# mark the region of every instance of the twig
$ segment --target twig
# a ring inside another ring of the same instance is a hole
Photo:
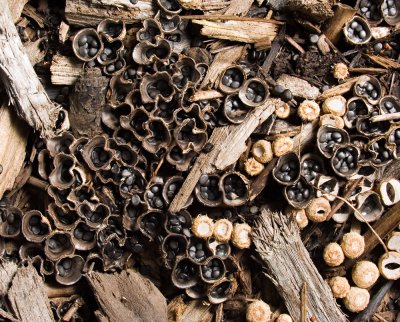
[[[305,52],[305,51],[293,38],[288,35],[285,35],[285,40],[292,46],[302,54],[306,53]]]
[[[30,176],[27,181],[26,183],[30,185],[40,189],[44,191],[48,191],[47,190],[49,186],[49,183],[45,181],[35,177],[31,176]]]
[[[400,119],[400,112],[394,112],[396,113],[391,113],[380,115],[372,116],[370,119],[370,121],[374,123],[376,122],[387,121],[396,120]]]
[[[183,15],[185,16],[180,16],[181,19],[186,20],[197,20],[197,19],[213,21],[242,21],[261,22],[268,22],[280,25],[282,25],[285,23],[276,20],[259,18],[247,17],[228,15]]]
[[[301,322],[307,322],[307,282],[304,282],[304,283],[301,294]]]

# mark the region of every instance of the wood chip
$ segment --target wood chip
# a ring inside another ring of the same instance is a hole
[[[8,3],[12,17],[14,22],[16,22],[19,20],[24,7],[29,0],[8,0]]]
[[[79,77],[82,70],[82,64],[77,58],[64,56],[57,54],[53,58],[50,68],[51,76],[51,80],[52,84],[57,85],[72,85],[76,82]]]
[[[277,80],[277,84],[281,85],[286,88],[290,90],[294,96],[301,97],[310,100],[316,99],[320,92],[318,88],[312,85],[308,82],[300,78],[286,74],[282,74]]]

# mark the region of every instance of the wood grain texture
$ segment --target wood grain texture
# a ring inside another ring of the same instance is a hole
[[[10,101],[15,108],[18,115],[24,119],[31,126],[40,133],[42,137],[53,137],[59,132],[56,128],[56,124],[61,110],[60,106],[53,104],[47,95],[34,70],[24,49],[15,26],[8,7],[7,1],[0,1],[0,79],[2,80]],[[65,122],[65,127],[68,127],[68,122],[67,111],[62,111],[66,115]]]
[[[6,296],[12,281],[12,280],[17,271],[18,267],[16,263],[8,261],[2,260],[0,263],[0,296]]]
[[[23,9],[28,0],[8,0],[8,3],[12,17],[14,22],[17,22],[19,19],[21,15]]]
[[[20,172],[24,162],[26,151],[25,153],[29,130],[28,126],[21,120],[17,117],[11,107],[7,107],[4,103],[0,108],[0,137],[2,138],[0,141],[0,164],[2,168],[2,172],[0,174],[0,198],[2,198],[4,193],[8,190],[12,189],[16,178]]]
[[[80,75],[82,71],[83,65],[78,59],[72,57],[68,57],[57,54],[57,55],[53,56],[52,62],[50,68],[51,76],[51,80],[52,84],[57,85],[72,85],[76,82]]]
[[[286,74],[282,74],[277,80],[277,84],[281,85],[286,88],[290,90],[294,96],[301,97],[310,100],[316,99],[320,93],[319,89],[308,82],[300,78]]]
[[[54,322],[53,314],[51,310],[44,284],[42,279],[31,264],[26,267],[22,266],[17,271],[12,280],[12,283],[8,293],[8,297],[10,305],[16,316],[21,322]]]
[[[167,307],[166,300],[159,290],[157,289],[151,281],[131,269],[119,273],[109,274],[95,272],[91,272],[87,274],[86,278],[95,295],[95,297],[102,311],[96,313],[97,317],[102,321],[117,322],[144,322],[167,321]]]
[[[260,256],[263,266],[267,270],[267,274],[284,300],[289,313],[295,321],[301,321],[301,315],[300,311],[301,305],[300,295],[304,285],[306,285],[307,293],[307,321],[311,321],[312,316],[318,321],[331,322],[343,322],[347,321],[346,317],[340,310],[333,296],[329,287],[318,272],[301,240],[298,228],[293,220],[286,216],[263,209],[260,217],[256,222],[256,227],[253,231],[253,239],[256,250]]]

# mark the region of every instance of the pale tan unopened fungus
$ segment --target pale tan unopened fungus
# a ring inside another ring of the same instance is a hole
[[[316,119],[320,116],[320,109],[319,105],[315,101],[305,100],[299,105],[297,112],[299,116],[303,121],[307,122],[312,121]]]
[[[274,321],[279,322],[291,322],[293,321],[290,315],[286,314],[280,314],[276,320]]]
[[[232,233],[233,229],[233,225],[232,225],[231,221],[230,221],[226,219],[220,219],[215,222],[214,226],[214,230],[213,234],[216,240],[223,243],[228,242],[231,238]]]
[[[343,302],[345,306],[348,310],[352,312],[357,313],[365,309],[368,305],[370,300],[370,296],[369,292],[365,289],[360,288],[356,287],[351,287],[347,295],[344,299]]]
[[[400,253],[393,251],[389,251],[389,252],[382,255],[379,260],[378,264],[379,270],[382,276],[387,279],[390,280],[396,280],[400,279]]]
[[[325,246],[323,253],[323,258],[325,262],[328,266],[334,267],[338,266],[342,264],[345,258],[343,251],[339,244],[333,242]]]
[[[333,66],[333,76],[334,78],[339,80],[343,80],[349,76],[349,71],[347,66],[343,63],[338,63]]]
[[[379,193],[381,197],[382,202],[387,206],[391,206],[400,201],[400,181],[394,178],[390,178],[392,179],[386,179],[379,183],[378,188]]]
[[[329,286],[330,286],[332,293],[335,298],[345,298],[349,292],[350,290],[350,285],[346,277],[337,276],[332,278],[327,281]]]
[[[251,235],[250,237],[251,231],[251,227],[246,223],[238,224],[237,222],[234,226],[231,240],[233,245],[238,248],[241,249],[245,249],[250,247],[251,243]]]
[[[206,215],[199,215],[193,220],[192,227],[192,231],[195,236],[201,238],[207,238],[213,235],[214,225],[213,220]]]
[[[264,164],[269,162],[273,159],[272,147],[270,142],[265,140],[259,140],[253,144],[251,152],[252,152],[254,158],[259,162]]]
[[[257,300],[248,305],[246,313],[246,321],[249,322],[265,322],[270,321],[271,317],[271,310],[269,305],[263,301],[261,300]]]
[[[331,97],[330,97],[326,99],[322,105],[322,109],[324,113],[328,114],[332,114],[339,117],[343,116],[346,112],[346,100],[343,96],[339,95]]]
[[[358,287],[363,288],[368,288],[375,284],[375,283],[378,279],[380,275],[379,270],[376,264],[372,262],[368,261],[359,261],[353,266],[352,273],[352,279],[353,281]]]
[[[305,228],[308,224],[309,222],[305,212],[305,209],[301,209],[293,208],[292,206],[288,206],[285,212],[287,216],[291,216],[295,221],[299,228],[301,229]]]
[[[344,127],[344,121],[341,117],[333,115],[334,114],[325,114],[320,117],[319,122],[320,127],[325,126],[331,126],[341,129],[345,128]]]
[[[246,173],[250,175],[251,176],[255,176],[259,174],[263,171],[264,167],[264,165],[256,160],[255,158],[251,158],[247,159],[244,165],[244,166]]]
[[[284,119],[288,118],[290,114],[290,106],[286,103],[285,103],[276,107],[275,111],[275,115],[279,118]]]
[[[353,259],[357,258],[363,254],[365,248],[365,244],[364,237],[359,234],[359,233],[354,232],[345,233],[342,239],[341,246],[344,253],[347,258]]]
[[[313,221],[314,222],[322,222],[326,220],[328,216],[331,211],[331,206],[328,200],[323,197],[319,197],[314,199],[310,202],[310,203],[306,208],[306,214],[309,220]]]
[[[387,245],[388,249],[400,253],[400,232],[396,231],[391,233],[387,241]]]
[[[272,150],[274,155],[278,156],[278,157],[283,155],[288,152],[293,150],[294,146],[293,138],[282,136],[275,139],[272,144]]]

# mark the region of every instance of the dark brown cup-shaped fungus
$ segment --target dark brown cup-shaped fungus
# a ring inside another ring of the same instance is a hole
[[[307,183],[302,177],[293,185],[285,187],[284,194],[289,204],[295,208],[305,209],[307,206],[314,197],[314,190],[311,184]]]
[[[221,178],[219,183],[219,187],[222,192],[223,199],[223,203],[228,206],[238,206],[242,205],[248,201],[249,191],[249,180],[245,176],[240,173],[236,172],[229,172],[224,174]]]
[[[381,1],[372,0],[361,0],[358,4],[358,12],[362,14],[370,23],[372,25],[376,25],[382,22],[382,15],[380,9],[380,7]]]
[[[71,189],[71,191],[67,198],[70,202],[74,204],[74,209],[77,209],[80,204],[85,200],[91,203],[97,203],[99,200],[95,193],[95,191],[92,185],[84,185]]]
[[[315,185],[319,190],[316,191],[316,196],[319,197],[323,197],[327,199],[327,200],[331,202],[335,200],[335,196],[338,195],[339,191],[339,183],[337,179],[337,178],[329,176],[322,175],[318,175],[315,181]],[[328,193],[323,193],[326,192]]]
[[[141,170],[137,168],[120,167],[120,174],[122,177],[120,181],[119,190],[123,197],[127,198],[134,194],[144,192],[147,185],[147,182]]]
[[[220,178],[217,174],[211,175],[203,174],[200,178],[195,188],[195,195],[198,201],[205,206],[214,207],[220,206],[222,202],[222,194],[219,187]]]
[[[125,22],[122,20],[104,19],[98,24],[97,28],[97,32],[102,35],[107,39],[107,41],[119,40],[123,40],[126,34],[126,29]]]
[[[223,303],[234,295],[237,289],[237,283],[235,279],[231,278],[223,278],[223,279],[215,283],[209,287],[207,294],[208,299],[210,303],[215,304]]]
[[[74,166],[75,168],[75,162],[74,158],[70,155],[61,153],[56,155],[53,161],[54,168],[52,172],[51,172],[49,176],[49,180],[50,184],[58,189],[64,190],[69,188],[73,185],[75,181],[75,177],[73,171]]]
[[[376,192],[370,191],[366,191],[358,195],[356,199],[357,203],[357,208],[358,212],[354,212],[355,217],[362,222],[372,222],[378,220],[382,216],[384,209],[379,196]]]
[[[188,107],[183,107],[175,110],[174,113],[174,119],[176,123],[176,124],[180,125],[187,119],[193,119],[195,122],[196,128],[200,129],[201,130],[206,130],[207,126],[205,120],[205,116],[204,112],[208,109],[204,109],[198,104],[193,103]]]
[[[183,151],[185,154],[191,150],[198,152],[203,148],[207,141],[208,137],[206,131],[201,129],[197,128],[195,119],[185,119],[179,126],[175,128],[174,133],[175,142]]]
[[[85,164],[82,153],[83,153],[83,148],[87,143],[89,140],[89,139],[85,137],[81,137],[73,142],[70,146],[69,148],[70,152],[75,158],[78,164],[82,165]]]
[[[185,210],[183,210],[175,214],[168,213],[165,223],[165,227],[166,231],[175,234],[182,234],[189,238],[191,237],[191,233],[190,229],[192,225],[192,218],[190,214],[190,213]]]
[[[177,234],[169,234],[164,238],[161,249],[162,249],[163,255],[165,261],[165,265],[168,269],[172,269],[174,263],[177,257],[185,255],[188,243],[188,242],[185,236]]]
[[[300,176],[300,161],[296,153],[292,152],[288,152],[279,158],[277,163],[273,170],[273,176],[276,181],[283,185],[292,185],[299,180]]]
[[[111,213],[109,207],[104,204],[101,203],[96,205],[91,204],[85,200],[82,204],[79,205],[77,212],[82,219],[84,219],[87,225],[92,228],[97,228],[101,227],[106,220],[107,218],[110,214]]]
[[[378,103],[381,98],[383,94],[383,89],[379,81],[375,78],[371,76],[363,75],[358,79],[353,88],[353,92],[356,96],[364,98],[371,104],[374,105],[378,104]]]
[[[394,0],[383,0],[381,6],[381,10],[383,18],[387,24],[394,26],[400,22],[400,4],[398,1]]]
[[[55,267],[56,273],[55,277],[57,282],[63,285],[72,285],[78,282],[82,276],[82,272],[85,261],[81,256],[77,255],[67,256],[61,258],[56,262]]]
[[[388,143],[391,148],[393,152],[393,155],[395,159],[399,159],[400,157],[400,127],[394,127],[390,132],[388,136]]]
[[[356,123],[357,120],[360,119],[367,118],[371,110],[371,105],[364,100],[364,98],[357,97],[353,97],[347,101],[347,109],[346,113],[343,117],[346,127],[350,129],[355,127]]]
[[[226,97],[223,108],[223,115],[232,123],[237,124],[242,123],[249,111],[251,109],[243,103],[237,94],[231,94]]]
[[[197,265],[187,257],[179,257],[176,261],[171,276],[173,284],[177,287],[181,289],[185,289],[194,286],[197,282],[199,274],[199,266]]]
[[[109,240],[116,240],[121,247],[124,245],[126,238],[126,231],[124,230],[121,217],[117,215],[112,215],[107,218],[104,226],[101,229],[97,231],[97,239],[98,243],[102,245],[106,244]]]
[[[172,33],[177,30],[179,26],[182,21],[179,15],[174,14],[172,15],[165,14],[161,12],[157,12],[156,19],[158,19],[160,23],[161,28],[163,32],[168,34]]]
[[[223,260],[218,257],[210,257],[206,263],[202,265],[201,264],[200,271],[202,280],[207,283],[214,283],[219,280],[223,278],[225,276],[226,270]]]
[[[359,160],[359,164],[366,164],[368,165],[372,156],[372,155],[367,149],[370,140],[367,136],[363,135],[359,135],[355,134],[357,135],[351,135],[350,138],[350,143],[354,145],[359,149],[360,153]]]
[[[137,152],[132,149],[132,147],[127,144],[123,144],[116,141],[116,140],[112,138],[107,140],[107,146],[112,150],[116,151],[114,158],[115,158],[120,161],[123,166],[131,167],[136,165],[138,160],[138,157]]]
[[[90,253],[87,257],[84,266],[82,270],[84,274],[92,271],[96,271],[100,272],[104,271],[104,262],[100,255],[96,253]]]
[[[174,120],[174,112],[177,107],[175,97],[169,102],[167,102],[160,100],[155,103],[155,108],[152,114],[155,117],[159,117],[163,119],[165,123],[170,127]]]
[[[19,250],[19,254],[22,261],[30,261],[39,272],[41,276],[50,275],[54,274],[54,263],[46,258],[41,244],[33,243],[25,243],[21,245]]]
[[[349,177],[355,174],[359,170],[358,161],[360,153],[359,149],[355,146],[351,144],[347,144],[336,148],[333,154],[331,161],[331,165],[336,174],[342,177]]]
[[[61,135],[50,139],[46,141],[46,147],[48,151],[53,158],[58,154],[60,153],[69,154],[70,152],[70,147],[76,140],[72,134],[68,132],[66,132]]]
[[[371,122],[370,118],[375,116],[380,115],[378,108],[374,108],[371,112],[368,118],[364,119],[357,119],[356,124],[356,128],[358,132],[364,135],[369,137],[373,136],[382,135],[386,134],[390,129],[391,124],[390,121]]]
[[[362,18],[358,16],[356,16],[347,22],[343,30],[347,41],[353,45],[361,45],[369,42],[372,35],[370,27],[367,21]]]
[[[244,71],[240,66],[233,65],[228,67],[222,72],[219,87],[221,91],[227,94],[232,94],[230,93],[238,92],[244,83],[246,79],[246,75]]]
[[[122,75],[120,79],[121,83],[132,84],[134,84],[136,88],[138,86],[137,85],[141,80],[144,73],[144,69],[143,66],[135,64],[136,63],[132,63],[127,66],[123,69]],[[136,97],[130,99],[129,100],[127,96],[126,101],[126,102],[135,105],[134,103],[136,99]],[[133,90],[129,95],[134,96]],[[141,97],[140,100],[141,102]]]
[[[168,14],[178,14],[182,9],[178,1],[174,0],[157,0],[157,3],[160,8],[165,12]]]
[[[74,203],[69,200],[68,199],[69,194],[71,193],[71,189],[64,190],[60,190],[50,185],[48,188],[48,192],[50,197],[53,198],[54,201],[57,206],[62,208],[66,210],[73,210],[74,208]]]
[[[38,243],[42,242],[49,234],[51,230],[51,226],[49,220],[43,216],[41,212],[36,210],[32,210],[27,212],[26,212],[22,219],[22,232],[24,236],[28,241]]]
[[[193,151],[189,151],[185,153],[183,151],[178,145],[172,145],[168,151],[166,156],[166,160],[173,166],[175,167],[177,171],[187,171],[195,157],[199,154]]]
[[[138,220],[138,224],[139,228],[143,235],[147,237],[150,241],[157,239],[157,237],[161,236],[162,230],[163,232],[164,214],[160,211],[149,211],[139,216]]]
[[[386,137],[378,137],[374,139],[368,144],[368,149],[373,155],[371,162],[374,166],[378,167],[382,167],[386,165],[392,161],[392,152],[389,147],[388,144]]]
[[[150,120],[144,124],[147,131],[147,134],[143,141],[143,148],[147,151],[151,153],[157,153],[161,148],[166,148],[170,145],[171,139],[171,135],[167,124],[160,118],[150,118]]]
[[[136,152],[138,152],[141,146],[141,142],[135,137],[131,129],[127,129],[120,127],[114,131],[113,135],[113,139],[114,139],[120,144],[127,144]]]
[[[81,61],[88,62],[94,60],[99,55],[103,48],[103,44],[98,34],[95,29],[90,28],[86,28],[79,31],[74,37],[72,43],[72,47],[75,54]]]
[[[52,159],[48,150],[43,149],[39,152],[38,157],[38,172],[40,176],[43,180],[48,180],[48,177],[54,168],[53,164]]]
[[[163,185],[162,183],[153,183],[145,193],[144,196],[145,201],[149,208],[150,209],[162,209],[166,206],[165,205],[162,195]]]
[[[189,288],[185,289],[185,291],[186,295],[190,297],[192,299],[197,299],[204,298],[207,294],[207,284],[199,282],[197,284]]]
[[[136,45],[133,51],[132,55],[133,59],[137,64],[146,65],[154,62],[158,60],[162,62],[167,62],[171,54],[171,47],[169,43],[164,39],[158,38],[156,44],[152,44],[147,42],[141,42]]]
[[[179,89],[183,88],[187,85],[191,86],[195,86],[199,81],[201,76],[200,72],[196,69],[196,65],[193,59],[186,57],[182,57],[175,65],[176,72],[173,76],[173,82],[175,86]]]
[[[326,172],[325,167],[324,160],[319,156],[315,154],[309,153],[307,153],[301,157],[301,162],[300,160],[301,168],[301,176],[302,176],[309,182],[313,182],[316,178],[318,176],[321,174]]]
[[[120,118],[121,126],[125,129],[132,130],[133,133],[138,140],[143,140],[145,137],[147,133],[145,126],[150,118],[149,114],[145,109],[141,107],[142,108],[137,108],[132,111],[132,113],[128,116],[121,116]]]
[[[21,210],[15,207],[8,207],[0,210],[1,221],[0,226],[0,236],[8,238],[15,238],[20,234],[23,214]]]
[[[70,255],[74,253],[74,246],[71,242],[71,236],[69,233],[55,230],[45,239],[45,253],[47,257],[51,260],[55,261],[59,259],[64,256]]]
[[[139,194],[133,194],[130,198],[126,199],[126,203],[124,208],[123,217],[123,224],[124,228],[130,231],[135,231],[138,229],[137,222],[138,217],[143,213],[147,211],[147,207],[146,205]]]
[[[388,96],[383,96],[379,102],[379,107],[382,115],[383,114],[389,114],[396,113],[400,112],[400,99],[395,96],[391,95],[386,95]],[[400,118],[394,121],[398,122]]]
[[[209,238],[207,241],[208,247],[212,252],[213,256],[219,257],[220,258],[224,260],[231,254],[231,248],[229,243],[222,243],[215,240],[215,238]]]
[[[180,176],[171,176],[166,182],[163,187],[162,195],[165,203],[168,206],[172,201],[176,195],[179,191],[184,181],[184,178]],[[193,197],[191,197],[186,206],[186,207],[190,205],[193,201]]]
[[[114,72],[118,74],[114,64],[114,70],[111,74],[105,71],[105,75],[106,74],[112,77],[110,81],[109,87],[110,89],[109,94],[110,92],[109,101],[111,106],[115,108],[124,103],[129,95],[134,89],[135,84],[123,81],[121,76],[119,75],[112,76],[114,73]],[[123,60],[122,65],[126,64]],[[106,65],[105,70],[108,66],[112,65]],[[131,104],[131,101],[126,103]]]
[[[124,115],[125,116],[129,115],[132,112],[133,108],[131,105],[126,103],[123,103],[119,105],[115,107],[114,107],[110,105],[106,105],[102,113],[102,121],[104,125],[113,130],[116,130],[120,125],[120,117]]]
[[[106,144],[107,140],[106,136],[102,135],[103,136],[97,136],[93,138],[84,146],[82,154],[84,159],[91,170],[97,171],[98,170],[106,169],[109,165],[112,158],[112,152],[106,150]]]
[[[245,105],[249,106],[254,107],[262,105],[266,101],[269,96],[269,92],[267,84],[263,80],[256,78],[251,78],[245,82],[240,90],[238,95],[241,100]]]
[[[143,28],[138,31],[136,35],[137,40],[140,42],[145,42],[156,43],[157,38],[160,38],[156,36],[163,36],[161,30],[162,29],[159,22],[154,19],[150,18],[143,21]]]
[[[200,264],[205,262],[212,254],[211,250],[208,247],[207,241],[203,239],[197,238],[191,238],[190,241],[187,251],[189,258],[190,258],[195,262]]]
[[[120,83],[119,87],[120,86],[125,83],[121,81],[123,79],[119,76],[123,73],[125,66],[126,68],[126,62],[121,53],[120,53],[115,61],[107,64],[103,69],[104,74],[108,76],[114,76],[118,75],[119,83]],[[123,95],[124,99],[127,95],[128,91],[127,90]],[[117,98],[117,103],[123,102],[122,101],[122,99],[118,100]],[[132,86],[132,84],[131,83],[127,83],[127,85]],[[115,104],[113,101],[111,102]]]
[[[105,66],[110,64],[114,62],[116,62],[124,48],[122,41],[118,40],[113,40],[109,41],[103,38],[103,48],[101,52],[97,58],[97,60],[100,64]]]
[[[334,150],[338,145],[346,144],[350,142],[349,134],[345,130],[337,128],[330,126],[323,126],[318,129],[317,135],[317,145],[320,152],[327,158],[331,158]]]
[[[152,75],[148,74],[144,75],[142,80],[140,84],[140,90],[142,97],[143,103],[151,103],[156,102],[159,98],[167,102],[171,100],[174,94],[174,89],[172,83],[171,76],[166,72],[159,72]]]
[[[74,246],[76,250],[80,250],[85,251],[93,249],[95,246],[97,241],[96,238],[96,234],[93,228],[90,227],[83,222],[79,222],[74,228],[71,233],[71,239]]]
[[[63,230],[68,230],[72,229],[75,225],[75,223],[79,220],[79,216],[76,212],[67,210],[61,207],[60,207],[54,203],[51,203],[48,207],[48,212],[50,216],[53,220],[54,224],[58,229]]]
[[[123,247],[119,245],[119,241],[112,239],[105,244],[102,248],[101,253],[104,263],[104,271],[114,271],[117,269],[122,269],[130,256],[130,252],[125,251]]]

